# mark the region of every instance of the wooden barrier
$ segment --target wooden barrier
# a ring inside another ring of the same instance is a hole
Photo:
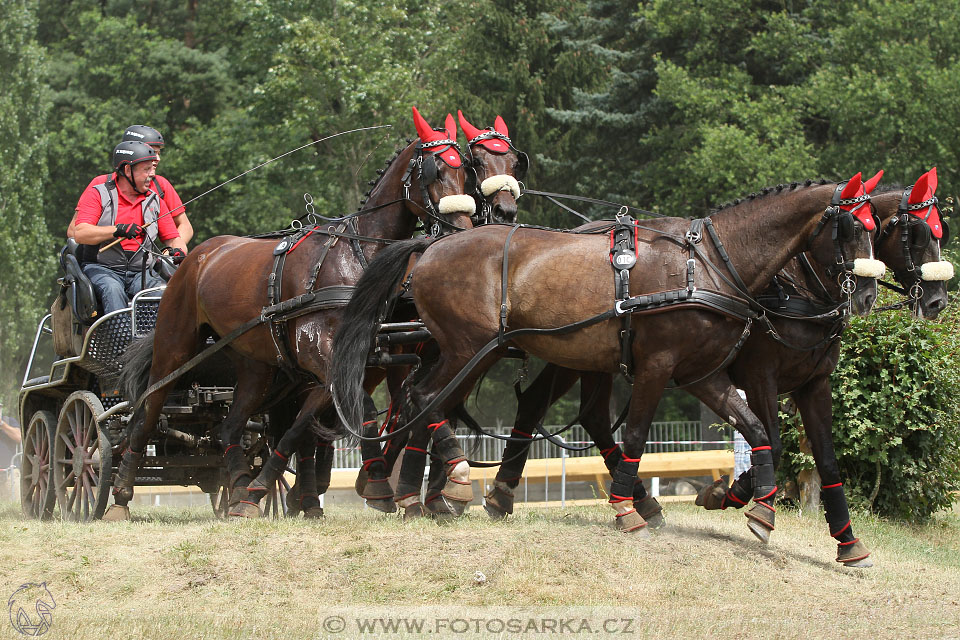
[[[733,450],[715,450],[643,454],[637,475],[642,478],[659,477],[677,478],[682,477],[711,476],[715,481],[723,475],[732,476],[734,465]],[[537,484],[559,482],[565,477],[567,481],[594,481],[602,495],[611,479],[601,456],[533,459],[527,461],[523,476],[527,482]],[[330,489],[352,489],[357,476],[357,470],[333,470]],[[480,482],[481,486],[493,484],[498,468],[471,468],[471,479]]]

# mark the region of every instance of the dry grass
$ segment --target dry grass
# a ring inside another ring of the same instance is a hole
[[[848,570],[834,562],[835,547],[822,520],[782,510],[769,547],[762,547],[748,531],[742,512],[703,512],[688,504],[668,506],[668,528],[647,541],[630,539],[612,529],[612,511],[603,506],[524,510],[504,522],[490,522],[482,512],[473,512],[452,525],[438,526],[428,521],[407,523],[369,511],[336,509],[322,523],[299,520],[226,522],[214,521],[205,511],[134,507],[134,522],[84,525],[21,520],[18,505],[6,505],[0,512],[1,587],[12,593],[21,583],[46,581],[57,602],[49,638],[290,638],[414,637],[418,634],[360,634],[353,619],[383,616],[428,619],[422,637],[557,637],[560,633],[485,633],[498,628],[495,619],[583,619],[597,631],[605,619],[631,619],[629,633],[593,633],[592,637],[849,638],[960,637],[960,516],[955,510],[928,527],[909,527],[855,517],[856,531],[874,552],[874,569]],[[433,619],[484,618],[485,622],[462,633]],[[324,633],[327,616],[342,616],[349,626],[341,634]],[[21,638],[9,624],[0,623],[0,638]],[[479,570],[487,579],[480,584],[474,577]]]

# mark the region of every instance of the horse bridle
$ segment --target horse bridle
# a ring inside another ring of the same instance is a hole
[[[848,181],[838,183],[830,202],[808,241],[808,248],[813,241],[830,222],[831,226],[831,237],[834,247],[835,264],[826,268],[827,276],[841,278],[841,290],[847,295],[852,294],[856,286],[855,261],[847,259],[842,245],[852,239],[855,232],[856,219],[852,213],[864,205],[872,208],[870,194],[865,194],[851,198],[842,199],[841,194]],[[879,220],[876,213],[872,213],[876,225],[879,230]],[[850,212],[840,207],[856,205]]]
[[[475,226],[477,226],[491,222],[492,215],[492,200],[495,196],[496,191],[488,197],[483,194],[480,187],[482,181],[477,174],[477,170],[482,167],[482,163],[473,153],[473,146],[486,140],[495,139],[502,140],[517,157],[517,163],[514,168],[513,176],[518,182],[524,179],[529,167],[529,156],[515,147],[509,137],[489,127],[467,142],[469,157],[469,164],[474,171],[472,189],[469,184],[465,185],[465,191],[472,191],[478,204],[478,212],[473,218]]]
[[[897,213],[883,230],[880,236],[881,240],[892,235],[895,226],[902,226],[900,239],[904,258],[905,270],[894,271],[894,276],[902,288],[887,283],[883,283],[888,287],[907,297],[907,302],[912,310],[924,294],[922,284],[923,280],[920,270],[913,259],[911,247],[926,247],[929,243],[932,232],[927,221],[931,213],[931,208],[939,203],[936,196],[916,204],[909,204],[909,197],[914,187],[907,187],[902,194]],[[940,242],[941,246],[946,245],[950,237],[949,227],[945,219],[941,219],[943,233]],[[921,218],[911,212],[929,209],[925,217]]]
[[[437,180],[439,173],[437,162],[438,152],[428,151],[432,148],[454,147],[460,156],[468,182],[472,173],[474,184],[476,180],[475,170],[468,165],[468,160],[462,153],[456,141],[446,138],[429,142],[418,142],[415,155],[410,161],[403,175],[402,180],[404,191],[404,199],[420,208],[429,220],[429,229],[430,235],[437,237],[450,232],[461,231],[465,229],[445,219],[438,209],[437,205],[433,202],[428,189],[431,184]],[[420,192],[424,204],[421,206],[410,198],[410,193],[414,172],[419,178]],[[465,183],[464,191],[468,193],[471,191]],[[426,228],[428,221],[423,220]]]

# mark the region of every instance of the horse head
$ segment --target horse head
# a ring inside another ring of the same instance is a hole
[[[415,212],[420,216],[431,235],[438,236],[447,232],[473,228],[471,217],[476,212],[476,204],[467,187],[469,167],[456,141],[456,126],[452,114],[447,114],[444,129],[432,129],[414,106],[413,116],[418,136],[415,150],[404,177],[405,198],[414,202],[422,211]]]
[[[954,274],[954,267],[950,262],[941,260],[941,249],[949,240],[949,227],[941,215],[936,197],[937,175],[935,166],[919,178],[914,185],[900,192],[890,192],[879,214],[885,223],[877,247],[877,252],[891,268],[897,281],[903,288],[909,299],[911,310],[916,318],[934,319],[947,306],[947,284]]]
[[[827,292],[834,296],[836,291],[849,298],[852,312],[858,315],[868,314],[877,298],[877,279],[883,275],[885,266],[881,261],[874,259],[873,241],[879,225],[869,196],[883,175],[882,171],[864,183],[860,172],[849,180],[838,184],[831,201],[812,236],[808,249],[814,260],[822,265],[829,265],[826,270],[828,277],[836,280],[836,290]],[[824,286],[834,288],[832,283]]]
[[[514,147],[504,120],[498,115],[495,120],[494,126],[481,130],[469,123],[458,109],[458,119],[468,141],[468,149],[471,159],[471,165],[477,172],[476,186],[474,190],[481,211],[478,216],[482,222],[515,224],[517,213],[517,201],[521,192],[519,181],[525,177],[529,164],[528,156]]]

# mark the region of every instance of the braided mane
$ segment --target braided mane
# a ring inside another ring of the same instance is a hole
[[[711,211],[710,215],[731,207],[736,206],[746,201],[750,201],[773,194],[777,194],[798,188],[823,185],[832,182],[824,179],[816,180],[809,179],[803,182],[794,182],[786,184],[779,184],[775,186],[767,187],[758,192],[754,192],[743,198],[739,198],[727,203],[721,205]]]
[[[394,155],[389,159],[385,161],[385,168],[377,169],[377,177],[367,182],[370,188],[363,196],[357,209],[359,211],[363,209],[372,191],[380,181],[385,173],[387,168],[389,168],[399,155],[415,140],[411,138],[406,140],[406,146],[396,149]]]

